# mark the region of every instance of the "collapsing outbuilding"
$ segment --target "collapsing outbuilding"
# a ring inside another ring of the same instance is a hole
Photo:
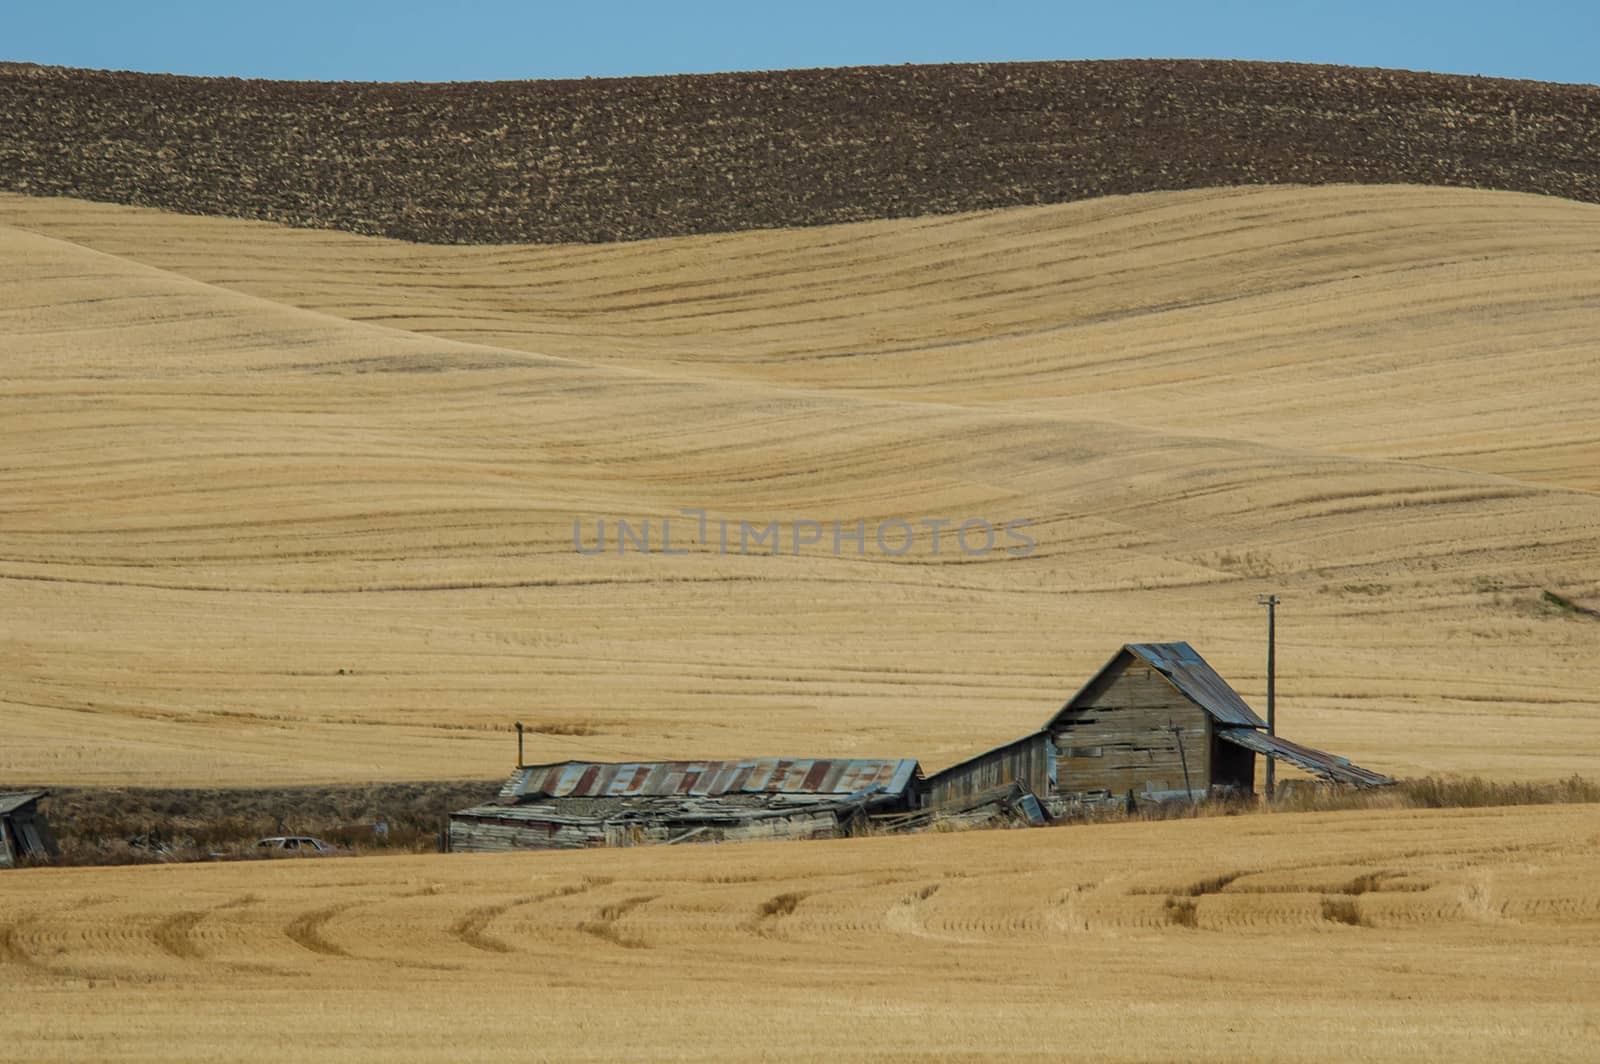
[[[29,860],[43,860],[58,856],[59,852],[56,841],[45,818],[38,808],[38,802],[49,795],[46,791],[0,793],[0,867],[12,867]]]
[[[914,810],[920,798],[921,771],[917,761],[902,759],[764,759],[729,761],[606,763],[576,762],[519,767],[506,782],[494,802],[450,815],[450,848],[475,851],[526,848],[572,848],[776,838],[816,838],[848,833],[864,816]]]
[[[1035,825],[1072,807],[1112,801],[1163,801],[1253,794],[1257,753],[1291,763],[1322,782],[1361,787],[1385,785],[1394,781],[1335,756],[1266,733],[1267,725],[1190,645],[1177,642],[1126,645],[1038,731],[925,777],[916,761],[904,759],[757,759],[741,761],[606,763],[573,762],[517,768],[493,803],[452,814],[449,833],[453,849],[567,848],[768,838],[816,838],[873,830],[916,830],[941,821],[962,826],[1001,822]]]

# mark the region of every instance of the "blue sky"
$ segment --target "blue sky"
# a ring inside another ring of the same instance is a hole
[[[1600,82],[1600,3],[1432,2],[1231,2],[967,3],[776,2],[644,3],[522,2],[357,2],[286,0],[55,4],[0,0],[0,59],[173,73],[330,80],[460,80],[600,76],[871,64],[1139,57],[1241,58],[1353,64],[1574,82]]]

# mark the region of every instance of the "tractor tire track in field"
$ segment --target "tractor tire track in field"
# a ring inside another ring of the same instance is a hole
[[[451,925],[449,931],[452,936],[467,946],[484,952],[505,953],[515,952],[513,947],[501,939],[487,934],[485,930],[490,922],[515,907],[533,902],[532,897],[522,897],[501,904],[482,906],[470,910]]]
[[[48,964],[41,957],[41,951],[37,945],[31,946],[24,940],[30,937],[38,919],[26,917],[0,926],[0,967],[11,965],[31,972],[63,978],[89,980],[92,987],[93,981],[102,977],[100,973],[71,966]],[[66,953],[64,947],[57,947],[56,953]],[[0,980],[0,986],[5,986],[5,980]],[[158,977],[149,977],[152,982]]]
[[[925,938],[939,937],[933,935],[926,929],[919,913],[922,904],[940,890],[941,884],[931,883],[907,894],[889,906],[885,913],[884,924],[887,929],[895,933]]]
[[[630,934],[616,926],[620,920],[634,910],[656,899],[660,895],[642,895],[629,898],[604,906],[596,912],[596,919],[580,922],[577,926],[578,930],[602,940],[624,948],[635,949],[647,949],[650,945],[637,935]]]
[[[27,949],[22,943],[20,937],[31,921],[24,919],[0,926],[0,963],[10,964],[38,971],[54,971],[48,966],[41,962],[34,953]]]
[[[208,915],[209,910],[185,910],[173,914],[161,920],[152,928],[151,937],[157,947],[169,956],[182,960],[194,961],[203,959],[205,954],[192,937],[195,926]]]
[[[511,953],[517,950],[504,940],[487,933],[487,928],[490,923],[514,908],[580,894],[611,882],[610,878],[590,877],[581,882],[534,895],[520,897],[500,904],[481,906],[470,910],[451,925],[449,933],[464,944],[480,951],[496,953]]]
[[[802,901],[811,896],[809,892],[786,892],[775,895],[760,904],[756,914],[745,926],[755,935],[767,938],[786,937],[780,934],[780,922],[793,913]]]
[[[202,960],[207,954],[194,939],[193,934],[198,924],[208,916],[223,911],[249,906],[261,900],[257,895],[246,894],[206,909],[179,911],[159,921],[151,930],[151,937],[157,947],[170,956],[182,960]]]
[[[322,930],[331,919],[361,904],[357,902],[348,902],[302,913],[284,927],[284,934],[306,950],[325,956],[348,957],[352,956],[347,950],[323,936]]]

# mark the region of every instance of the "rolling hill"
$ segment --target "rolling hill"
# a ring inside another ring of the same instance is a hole
[[[1597,532],[1596,322],[1588,307],[1600,278],[1600,207],[1544,197],[1468,190],[1333,186],[1173,192],[943,217],[594,246],[439,247],[49,198],[0,200],[6,359],[0,578],[7,587],[5,776],[16,781],[198,783],[492,776],[512,758],[511,720],[535,727],[531,758],[903,753],[936,767],[1035,727],[1125,639],[1189,638],[1252,700],[1262,692],[1262,590],[1284,594],[1280,687],[1286,733],[1396,774],[1465,770],[1510,779],[1595,771],[1600,719],[1593,710]],[[905,555],[816,549],[720,553],[713,536],[675,541],[688,555],[579,555],[599,519],[660,523],[692,507],[736,523],[1028,519],[1037,547],[1029,556],[934,554],[925,536]]]

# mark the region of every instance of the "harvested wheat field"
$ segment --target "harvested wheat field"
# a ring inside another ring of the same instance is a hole
[[[1434,188],[1336,186],[1169,192],[933,218],[584,246],[441,247],[59,199],[0,197],[0,317],[7,371],[0,397],[0,664],[7,729],[0,780],[173,786],[496,777],[512,763],[511,721],[531,726],[529,760],[832,755],[917,757],[931,770],[1035,728],[1124,640],[1188,639],[1258,707],[1264,685],[1262,591],[1281,592],[1279,693],[1287,733],[1395,776],[1457,771],[1510,781],[1600,773],[1599,635],[1600,467],[1600,207],[1534,195]],[[905,553],[790,544],[795,523],[893,520],[1030,520],[1032,554],[933,552],[925,534]],[[708,535],[678,516],[672,550],[588,556],[598,519],[660,523],[689,507],[709,512]],[[739,521],[780,523],[783,545],[737,553]],[[730,553],[716,544],[716,519],[734,523]]]
[[[1592,87],[1259,64],[1137,63],[956,67],[501,86],[303,86],[0,67],[0,758],[2,786],[137,787],[152,810],[176,787],[277,789],[488,780],[510,769],[522,720],[531,761],[807,756],[916,758],[931,771],[1036,729],[1124,642],[1187,640],[1262,709],[1264,593],[1279,593],[1278,703],[1284,733],[1395,777],[1471,773],[1499,783],[1600,775],[1600,230]],[[1,1058],[22,1060],[981,1059],[1584,1059],[1600,1036],[1600,816],[1576,805],[1463,810],[1372,809],[739,846],[8,870],[0,883]],[[1024,527],[1032,550],[954,550],[949,529],[974,520]],[[653,537],[618,551],[618,520]]]
[[[0,937],[9,1058],[30,1061],[537,1060],[1138,1059],[1589,1059],[1599,1031],[1600,823],[1588,807],[1439,812],[1304,814],[1075,828],[715,847],[105,869],[31,870],[7,874]]]

